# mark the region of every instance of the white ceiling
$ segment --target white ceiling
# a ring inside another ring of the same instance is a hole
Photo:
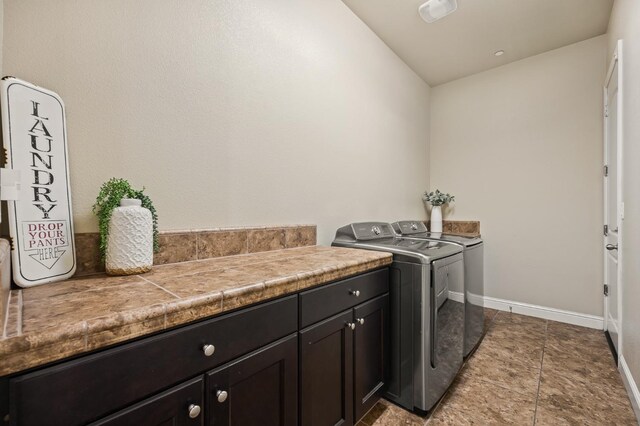
[[[614,0],[458,0],[457,11],[429,25],[418,16],[418,7],[427,0],[343,0],[346,5],[380,37],[391,49],[431,86],[440,84],[603,34],[605,34]],[[496,50],[504,50],[505,54],[500,57],[493,56]]]

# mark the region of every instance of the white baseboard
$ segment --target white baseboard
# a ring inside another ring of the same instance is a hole
[[[619,367],[624,384],[631,401],[632,406],[637,419],[640,423],[640,392],[632,375],[624,358],[624,356],[619,356]]]
[[[604,330],[604,321],[603,317],[541,306],[484,296],[484,306],[490,308],[550,320],[601,330]]]
[[[460,292],[449,291],[449,293],[448,294],[450,299],[456,302],[464,303],[464,293]]]
[[[603,317],[569,311],[524,303],[512,301],[485,296],[484,297],[471,295],[477,299],[479,304],[482,300],[484,307],[519,314],[550,320],[581,326],[600,330],[604,330],[604,321]],[[465,299],[463,293],[450,291],[449,295],[452,300],[461,302]]]

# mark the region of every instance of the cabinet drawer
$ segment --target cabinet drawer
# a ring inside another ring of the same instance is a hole
[[[297,327],[297,295],[281,299],[151,337],[11,379],[10,384],[10,417],[12,425],[71,425],[87,423],[122,408],[170,386],[220,365],[238,356],[249,352],[296,331]],[[215,346],[214,354],[205,356],[203,348],[207,343]]]
[[[89,426],[128,426],[132,425],[163,426],[169,425],[180,426],[200,426],[204,425],[203,400],[203,392],[204,382],[201,376],[188,382],[184,383],[123,410],[113,415],[92,424]]]
[[[387,268],[360,275],[315,289],[300,293],[300,327],[302,328],[333,315],[374,297],[388,292],[389,286],[389,275]]]

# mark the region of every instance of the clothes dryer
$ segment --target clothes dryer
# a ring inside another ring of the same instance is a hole
[[[455,301],[451,296],[450,288],[463,288],[464,272],[462,246],[397,236],[390,224],[382,222],[366,222],[347,225],[338,229],[332,245],[336,246],[388,252],[393,254],[393,262],[390,267],[390,352],[388,380],[384,397],[410,410],[430,411],[453,381],[463,363],[464,329],[464,298]]]
[[[464,298],[465,304],[465,357],[470,354],[480,341],[484,333],[484,305],[483,301],[484,291],[484,281],[483,256],[484,244],[482,238],[461,236],[450,234],[428,232],[426,225],[422,221],[397,221],[392,225],[396,233],[404,237],[422,239],[429,241],[456,245],[463,248],[464,266],[464,286],[449,288],[450,296],[454,298]]]

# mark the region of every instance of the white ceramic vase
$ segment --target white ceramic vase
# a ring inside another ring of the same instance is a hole
[[[122,199],[119,207],[115,208],[110,219],[105,263],[107,275],[129,275],[147,272],[151,269],[153,262],[153,224],[151,212],[145,208],[141,207],[141,201],[137,199]]]
[[[441,206],[433,206],[431,212],[430,231],[436,233],[441,233],[443,228],[442,217],[442,211]]]

